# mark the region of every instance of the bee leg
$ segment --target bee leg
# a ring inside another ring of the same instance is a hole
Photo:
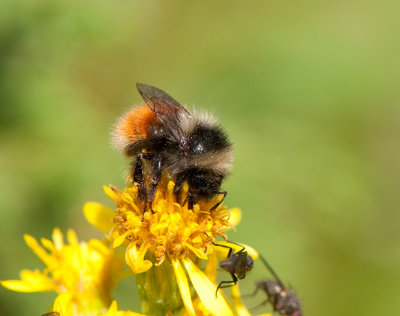
[[[148,196],[147,199],[149,202],[151,210],[154,214],[154,212],[152,208],[152,203],[154,199],[157,187],[158,184],[161,178],[162,172],[162,158],[163,157],[159,156],[154,157],[155,163],[153,167],[153,172],[151,180],[151,184],[148,192]]]
[[[174,192],[177,200],[179,201],[182,197],[182,188],[185,182],[186,182],[185,178],[180,178],[178,177],[175,181],[175,183]],[[192,208],[193,205],[192,200],[192,194],[189,190],[186,195],[186,196],[181,203],[182,207],[183,206],[187,203],[189,203],[188,207],[189,209]]]
[[[216,297],[217,299],[218,291],[221,288],[226,288],[231,287],[237,284],[238,279],[237,278],[235,275],[236,274],[231,273],[232,280],[228,281],[221,281],[218,286],[216,290]]]
[[[186,203],[188,203],[188,209],[192,209],[194,204],[194,198],[192,197],[196,196],[190,192],[188,192],[185,198],[182,203],[182,206],[185,206]]]
[[[189,200],[190,199],[189,194],[187,194],[181,205],[184,206],[185,206],[186,202],[187,204]]]
[[[139,153],[133,167],[133,181],[137,183],[138,185],[138,194],[139,200],[145,203],[145,208],[146,208],[148,192],[147,191],[145,177],[143,170],[143,163],[142,159],[146,159],[149,160],[153,159],[154,155],[155,154],[147,153]]]
[[[227,195],[227,191],[222,191],[214,193],[217,194],[222,194],[223,196],[223,197],[218,203],[213,206],[210,210],[211,211],[215,209],[223,202]]]

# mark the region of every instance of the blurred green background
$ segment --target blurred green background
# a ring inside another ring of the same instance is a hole
[[[81,209],[84,201],[91,200],[114,206],[102,191],[102,184],[124,185],[121,175],[129,163],[110,147],[110,133],[113,124],[122,113],[142,101],[134,86],[137,81],[161,87],[182,103],[213,111],[230,135],[235,147],[235,167],[224,186],[229,193],[225,204],[242,208],[243,219],[236,232],[230,232],[230,239],[251,244],[267,257],[283,280],[294,287],[302,301],[305,315],[400,315],[400,309],[400,135],[400,37],[400,1],[185,1],[102,1],[6,0],[0,2],[0,158],[1,259],[0,279],[16,279],[22,268],[44,268],[21,238],[25,232],[38,237],[49,237],[53,227],[74,228],[82,240],[102,236],[84,220]],[[3,315],[41,315],[52,303],[55,293],[22,294],[1,289],[0,305]],[[140,309],[131,289],[133,279],[119,285],[116,294],[122,308]],[[255,281],[269,274],[258,264],[241,285],[243,294],[252,292]],[[260,296],[246,301],[250,307],[262,301]]]

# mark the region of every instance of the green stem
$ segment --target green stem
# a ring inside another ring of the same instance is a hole
[[[141,309],[143,314],[158,316],[165,316],[168,312],[171,315],[176,315],[180,311],[183,306],[183,304],[172,265],[167,258],[160,266],[154,266],[146,272],[136,275],[136,282],[141,301]]]

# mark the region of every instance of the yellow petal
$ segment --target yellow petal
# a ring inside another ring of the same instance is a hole
[[[54,284],[33,283],[21,281],[22,280],[7,280],[5,281],[1,281],[1,285],[7,289],[19,292],[35,292],[50,291],[55,290],[55,288]]]
[[[73,298],[71,293],[67,292],[66,292],[59,294],[55,300],[53,305],[53,309],[55,312],[59,312],[61,316],[73,316],[73,303],[71,302]]]
[[[206,309],[215,315],[222,315],[226,316],[233,315],[231,310],[222,295],[218,295],[216,298],[216,287],[198,267],[188,258],[181,259],[184,264],[193,285],[202,303]]]
[[[64,245],[63,238],[63,236],[59,228],[55,228],[53,231],[52,236],[53,242],[56,248],[56,249],[61,250]]]
[[[230,210],[229,209],[230,216],[229,220],[229,224],[236,226],[241,220],[241,212],[239,208],[234,208]]]
[[[117,302],[114,300],[108,310],[105,314],[103,314],[101,315],[108,316],[117,316],[118,308]]]
[[[253,259],[257,259],[259,257],[259,253],[253,248],[250,246],[246,244],[242,244],[242,242],[240,245],[244,246],[249,256],[250,255]]]
[[[113,244],[113,248],[117,248],[118,247],[125,241],[126,237],[126,235],[127,237],[129,233],[130,235],[130,231],[126,231],[126,232],[114,239]]]
[[[126,251],[125,256],[126,263],[130,266],[131,270],[135,273],[140,273],[144,272],[148,270],[153,266],[152,262],[148,260],[144,260],[144,257],[146,253],[148,248],[150,245],[142,245],[138,251],[136,244],[137,243],[130,243],[127,247]]]
[[[112,221],[115,215],[115,212],[99,203],[93,202],[86,202],[83,208],[84,214],[89,223],[107,234],[110,232],[114,225]]]
[[[67,238],[70,245],[75,245],[75,246],[79,245],[78,239],[75,232],[72,230],[68,230],[67,234]]]
[[[251,315],[248,310],[244,305],[240,297],[240,294],[238,285],[236,285],[232,287],[231,294],[232,302],[234,306],[235,311],[237,316],[249,316]]]
[[[189,315],[195,315],[194,308],[192,303],[191,294],[187,278],[185,273],[179,260],[174,259],[173,258],[172,263],[177,280],[178,285],[181,295],[183,301],[187,311],[191,314]]]
[[[41,242],[43,246],[51,252],[53,253],[57,252],[57,250],[54,245],[50,240],[45,238],[41,238]]]
[[[213,282],[215,282],[216,278],[217,271],[218,265],[217,258],[215,253],[214,253],[210,255],[207,261],[205,268],[205,273],[209,279]]]
[[[119,311],[118,308],[117,302],[114,300],[110,306],[110,307],[106,313],[105,314],[101,314],[101,316],[146,316],[146,315],[134,312],[128,311]]]
[[[56,286],[50,278],[37,271],[21,270],[21,280],[11,280],[1,281],[1,285],[6,288],[10,290],[21,292],[32,292],[51,291],[56,290]]]
[[[196,235],[196,237],[192,239],[192,243],[202,243],[203,241],[203,240],[199,234],[197,237]]]
[[[223,260],[227,258],[229,251],[229,249],[227,248],[218,246],[218,245],[220,242],[216,243],[215,242],[214,248],[214,252],[219,260]]]
[[[39,244],[36,240],[36,239],[29,235],[25,234],[24,237],[25,241],[27,244],[33,251],[47,266],[51,266],[54,260]]]
[[[115,202],[117,202],[119,199],[119,197],[113,189],[109,187],[104,185],[103,188],[104,192]]]
[[[189,244],[185,242],[183,244],[192,251],[195,255],[201,259],[206,260],[208,259],[208,256],[203,252]]]
[[[233,253],[235,253],[239,251],[245,247],[245,251],[247,251],[248,255],[252,257],[253,259],[257,259],[259,255],[257,251],[253,248],[245,244],[239,243],[234,243],[227,241],[219,241],[215,243],[214,251],[215,250],[217,256],[220,260],[224,260],[228,256],[229,250],[228,248],[219,246],[218,245],[226,246],[232,248]]]
[[[105,257],[109,255],[110,253],[110,251],[104,242],[101,241],[96,239],[91,239],[87,244],[89,247]]]

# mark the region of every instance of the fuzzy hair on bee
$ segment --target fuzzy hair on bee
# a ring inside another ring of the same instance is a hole
[[[179,194],[183,184],[187,182],[189,186],[189,203],[193,203],[201,199],[209,199],[219,194],[226,196],[226,191],[220,191],[222,182],[232,168],[233,158],[233,149],[228,137],[217,121],[211,114],[204,112],[190,112],[165,92],[152,86],[137,83],[137,88],[145,103],[129,111],[120,118],[113,132],[113,141],[114,147],[128,157],[133,158],[129,178],[139,186],[139,198],[144,202],[152,202],[159,181],[165,171],[175,183],[175,193]]]

